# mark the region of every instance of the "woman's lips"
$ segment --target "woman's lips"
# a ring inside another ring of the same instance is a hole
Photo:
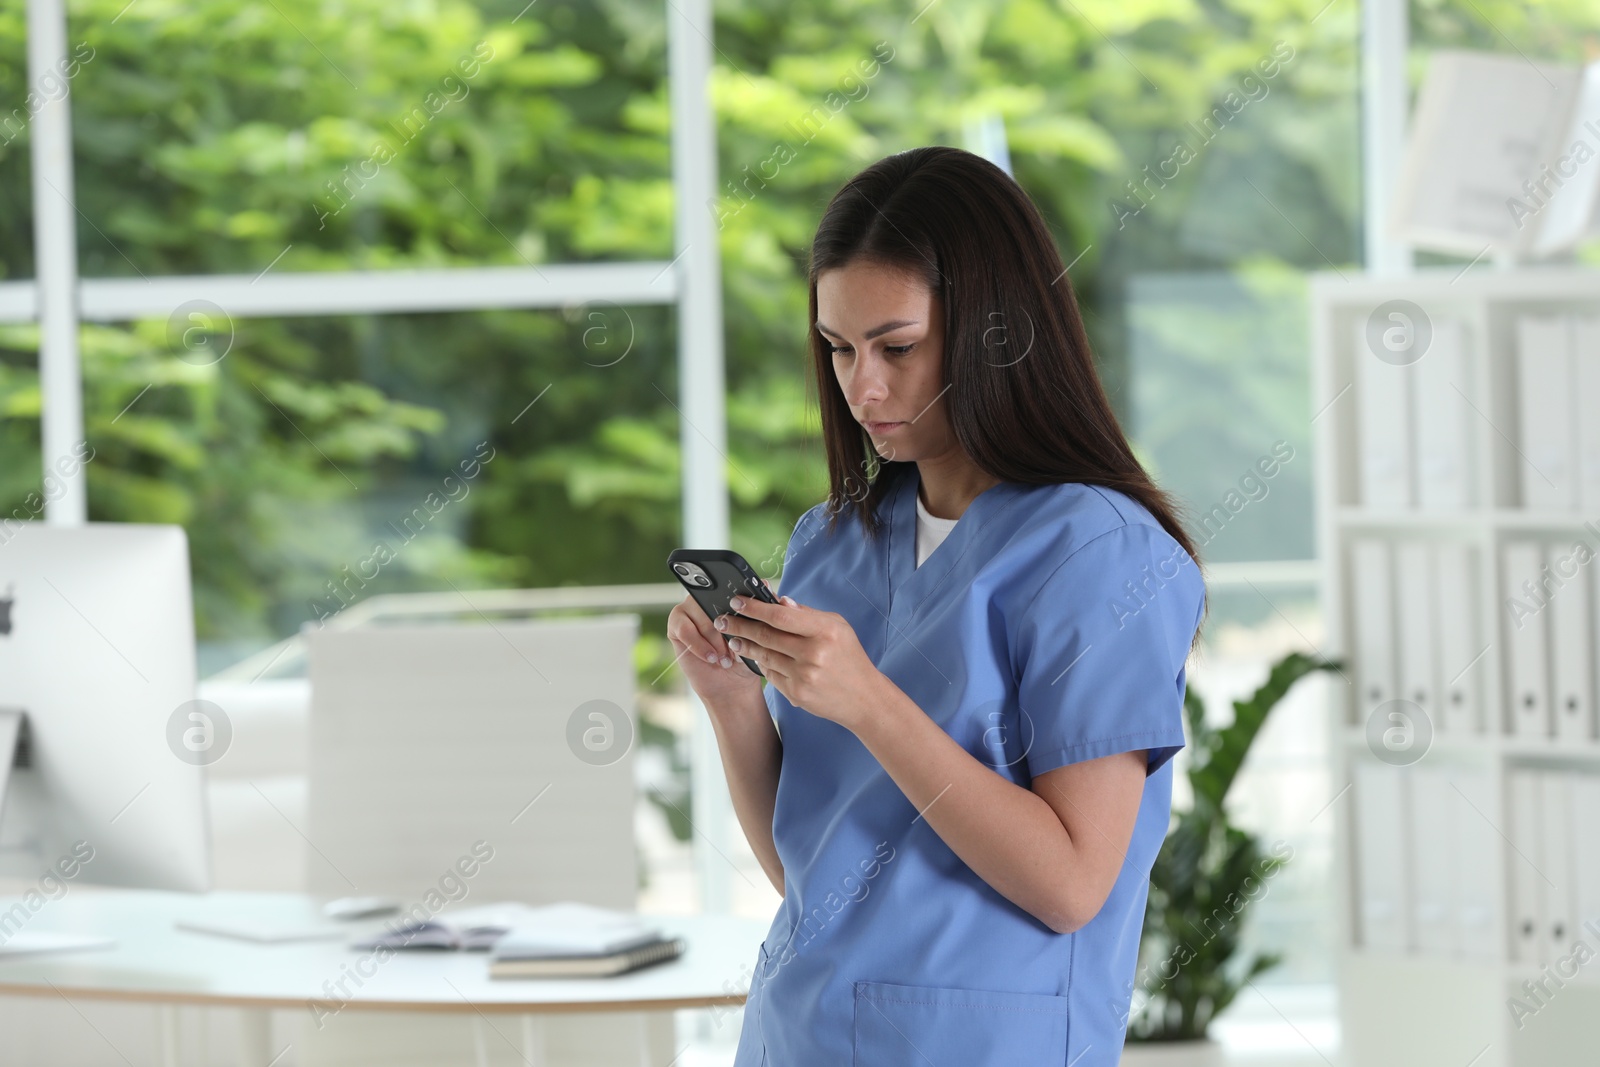
[[[864,422],[863,424],[870,434],[879,435],[889,432],[900,426],[906,424],[900,420],[895,422]]]

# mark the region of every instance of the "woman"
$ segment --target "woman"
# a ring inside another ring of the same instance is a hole
[[[1185,664],[1205,607],[1195,550],[1168,499],[1136,461],[1099,382],[1066,272],[1036,207],[1009,177],[977,155],[931,146],[889,156],[852,179],[827,206],[810,253],[811,341],[831,486],[830,499],[802,515],[787,548],[778,605],[747,599],[713,626],[690,598],[673,610],[667,631],[714,724],[737,816],[764,870],[785,899],[756,960],[735,1067],[1054,1065],[1115,1067],[1121,1055],[1150,870],[1170,820],[1171,758],[1181,746]],[[744,655],[761,666],[767,685],[741,662]]]

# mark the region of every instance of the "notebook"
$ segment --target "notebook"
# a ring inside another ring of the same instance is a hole
[[[680,937],[669,938],[655,937],[650,941],[619,952],[582,955],[519,955],[515,944],[507,944],[514,939],[515,933],[506,936],[495,948],[490,960],[489,973],[491,979],[605,977],[624,973],[676,958],[685,950],[685,940]]]

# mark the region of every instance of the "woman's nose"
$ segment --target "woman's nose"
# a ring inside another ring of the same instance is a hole
[[[863,360],[854,367],[846,389],[847,398],[851,404],[858,407],[863,404],[880,401],[887,396],[887,387],[879,370],[872,362]]]

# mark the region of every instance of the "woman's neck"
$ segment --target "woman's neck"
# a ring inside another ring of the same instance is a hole
[[[1000,481],[982,470],[964,456],[945,460],[921,460],[917,462],[920,484],[919,494],[924,508],[935,518],[958,519],[977,496]]]

